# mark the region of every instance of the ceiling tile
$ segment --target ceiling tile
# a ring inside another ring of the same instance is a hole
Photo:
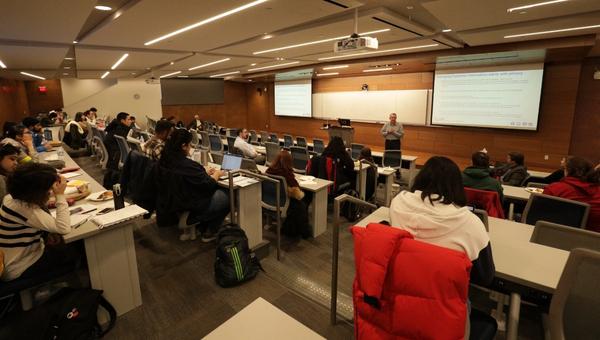
[[[10,69],[20,69],[24,68],[35,69],[54,69],[58,68],[67,53],[68,49],[67,47],[35,47],[27,46],[5,45],[0,45],[0,60]]]
[[[136,70],[150,68],[184,57],[186,53],[168,53],[146,52],[129,52],[125,50],[109,50],[95,49],[80,47],[75,47],[77,66],[79,70],[109,70],[112,65],[127,52],[129,55],[116,69],[129,70]]]

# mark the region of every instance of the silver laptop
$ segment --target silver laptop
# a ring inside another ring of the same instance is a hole
[[[227,173],[219,178],[223,179],[228,178],[228,172],[233,170],[237,170],[240,169],[242,162],[242,157],[238,155],[228,153],[223,155],[223,160],[221,166],[221,170],[225,171]]]

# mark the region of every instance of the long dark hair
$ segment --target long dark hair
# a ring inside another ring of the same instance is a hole
[[[570,177],[574,177],[586,182],[597,184],[599,184],[600,180],[600,172],[594,169],[594,167],[592,163],[581,157],[573,156],[575,157],[569,157],[566,163],[565,167],[567,171],[567,175]]]
[[[269,168],[273,169],[274,170],[283,170],[288,173],[293,174],[293,170],[292,159],[291,155],[288,151],[284,150],[281,150]]]
[[[8,178],[7,183],[7,191],[13,198],[44,208],[46,207],[49,197],[49,191],[54,183],[59,179],[56,170],[52,167],[45,164],[31,162],[20,165]]]
[[[182,145],[189,144],[192,140],[192,134],[188,131],[184,129],[175,129],[170,135],[166,142],[164,147],[161,153],[160,162],[161,166],[170,166],[173,161],[186,157],[182,149]]]
[[[322,154],[324,156],[342,157],[345,153],[347,156],[347,152],[343,141],[341,137],[333,137],[329,142],[327,146],[324,150]]]
[[[10,144],[5,144],[1,146],[0,147],[0,162],[5,158],[3,157],[18,155],[20,151],[18,148]],[[4,175],[8,175],[8,172],[7,174],[1,166],[0,169],[0,174]]]
[[[459,168],[453,161],[448,158],[440,156],[434,156],[428,160],[415,178],[411,191],[414,192],[418,190],[422,191],[421,198],[424,202],[427,197],[431,203],[438,201],[444,204],[453,204],[459,206],[465,206],[467,202],[463,184],[461,172]],[[437,195],[437,197],[432,197],[432,195]]]

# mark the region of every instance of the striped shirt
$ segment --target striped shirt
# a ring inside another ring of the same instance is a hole
[[[4,262],[5,268],[1,278],[4,281],[12,280],[18,277],[41,257],[44,251],[44,243],[42,236],[44,231],[61,234],[66,234],[71,230],[68,206],[64,195],[58,195],[56,204],[57,208],[56,219],[49,213],[41,208],[19,200],[15,199],[10,195],[5,196],[0,211],[0,249],[4,254]]]

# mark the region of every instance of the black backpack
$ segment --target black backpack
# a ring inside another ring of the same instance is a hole
[[[88,288],[63,288],[45,302],[24,313],[19,313],[5,323],[6,326],[0,329],[0,339],[9,339],[72,340],[97,339],[102,337],[114,326],[116,319],[116,312],[114,308],[102,295],[102,291]],[[97,313],[99,305],[108,311],[110,318],[108,327],[103,330],[100,326],[97,319]]]
[[[260,264],[254,253],[250,251],[246,234],[238,225],[228,225],[218,233],[217,240],[215,267],[215,278],[218,285],[222,287],[232,287],[253,279],[261,268]]]
[[[360,216],[360,208],[356,203],[348,202],[343,202],[340,208],[340,212],[341,216],[345,217],[349,222],[353,222],[357,220]],[[359,199],[359,195],[357,191],[353,189],[346,189],[343,193],[354,197]]]

